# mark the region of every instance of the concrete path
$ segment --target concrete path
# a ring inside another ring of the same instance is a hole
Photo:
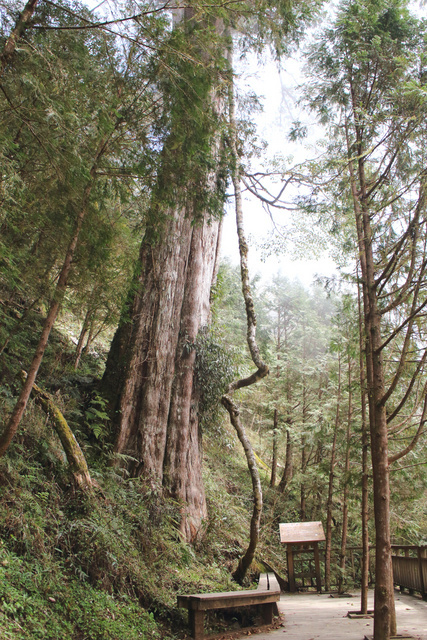
[[[348,611],[360,611],[360,596],[333,598],[326,594],[282,594],[279,606],[280,611],[284,614],[284,626],[277,630],[254,636],[257,640],[363,640],[365,635],[373,635],[373,619],[350,619],[347,615]],[[410,635],[418,640],[427,640],[427,603],[415,597],[395,592],[398,635]],[[373,594],[369,595],[368,607],[373,608]]]

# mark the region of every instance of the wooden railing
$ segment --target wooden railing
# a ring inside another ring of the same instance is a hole
[[[415,592],[419,592],[424,600],[427,600],[427,546],[392,545],[393,580],[395,585],[399,586],[401,590],[408,589],[410,593]]]
[[[411,593],[420,593],[423,599],[427,601],[427,545],[422,546],[408,545],[392,545],[393,583],[402,590],[407,589]],[[356,586],[360,583],[362,547],[347,547],[347,561],[346,572]],[[315,588],[313,560],[309,556],[304,562],[300,562],[301,567],[297,568],[295,575],[298,589],[308,589]],[[340,548],[332,548],[331,587],[337,588],[339,572],[338,568]],[[375,548],[370,546],[370,559],[369,580],[370,584],[375,583]],[[324,575],[324,549],[320,549],[322,584]]]

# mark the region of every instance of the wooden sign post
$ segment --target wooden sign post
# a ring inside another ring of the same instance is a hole
[[[325,536],[322,524],[319,520],[319,522],[285,523],[280,523],[280,537],[281,543],[287,544],[287,560],[289,587],[291,592],[296,592],[293,550],[293,545],[300,545],[300,549],[299,553],[306,551],[313,551],[314,555],[315,566],[316,588],[318,592],[321,592],[321,584],[320,561],[318,545],[319,541],[325,541]]]

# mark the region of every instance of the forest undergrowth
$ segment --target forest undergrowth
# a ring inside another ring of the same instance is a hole
[[[86,640],[184,637],[186,626],[186,614],[175,606],[177,593],[238,589],[231,579],[231,572],[244,546],[252,497],[245,460],[227,426],[205,436],[204,476],[209,507],[209,521],[192,547],[181,541],[176,527],[180,514],[180,505],[111,466],[111,452],[105,403],[97,390],[103,359],[102,351],[86,356],[83,369],[77,375],[72,366],[74,345],[67,335],[55,332],[37,384],[50,393],[68,421],[86,457],[95,487],[93,492],[78,491],[74,488],[65,456],[58,438],[42,408],[31,400],[18,436],[0,463],[0,636],[5,639]],[[42,318],[34,311],[1,357],[0,420],[4,423],[19,384],[19,372]],[[17,311],[3,306],[2,328],[6,336],[9,317]]]

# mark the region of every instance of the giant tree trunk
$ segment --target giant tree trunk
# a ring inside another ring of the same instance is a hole
[[[200,328],[209,322],[209,305],[211,284],[216,273],[216,265],[219,225],[216,221],[193,229],[187,272],[187,278],[181,314],[181,328],[176,357],[174,382],[169,415],[164,465],[164,476],[163,483],[171,495],[182,502],[182,515],[180,529],[184,539],[192,540],[197,533],[201,522],[207,515],[206,504],[201,473],[201,463],[202,455],[197,412],[198,400],[198,392],[194,384],[194,365],[196,353],[192,345],[195,341]]]
[[[194,226],[190,216],[183,210],[170,211],[172,220],[162,233],[161,242],[153,246],[145,239],[140,250],[141,271],[138,288],[130,312],[131,322],[123,323],[116,333],[109,356],[104,381],[111,388],[115,383],[120,385],[116,403],[117,429],[115,452],[131,456],[130,472],[134,476],[140,476],[155,489],[164,488],[168,493],[182,502],[182,518],[180,529],[187,541],[192,541],[206,515],[206,505],[201,475],[201,458],[197,410],[197,395],[193,385],[195,352],[194,342],[201,327],[208,322],[210,290],[215,270],[220,223],[204,221],[203,225]]]
[[[200,209],[200,189],[214,198],[219,191],[218,176],[222,168],[220,158],[220,136],[216,125],[200,141],[197,137],[198,120],[206,113],[212,114],[212,123],[222,118],[222,100],[213,88],[215,79],[212,69],[207,65],[209,54],[194,48],[203,25],[194,25],[192,8],[185,8],[179,15],[188,46],[184,58],[189,79],[178,98],[189,103],[172,113],[170,133],[164,144],[162,162],[146,223],[146,231],[141,245],[136,279],[129,298],[128,305],[111,347],[104,378],[104,387],[115,409],[116,440],[114,449],[118,460],[130,455],[129,472],[141,478],[155,490],[164,491],[182,503],[180,530],[185,541],[193,541],[207,512],[201,473],[201,456],[198,417],[198,395],[194,385],[195,343],[199,330],[209,322],[210,292],[217,268],[220,224],[208,208]],[[212,163],[192,165],[196,144],[210,146]],[[197,86],[193,92],[190,82],[193,75],[205,72],[203,87],[210,86],[202,95],[197,95]],[[219,21],[213,27],[217,34],[221,33],[222,25]],[[189,144],[193,145],[191,154],[182,150]]]

